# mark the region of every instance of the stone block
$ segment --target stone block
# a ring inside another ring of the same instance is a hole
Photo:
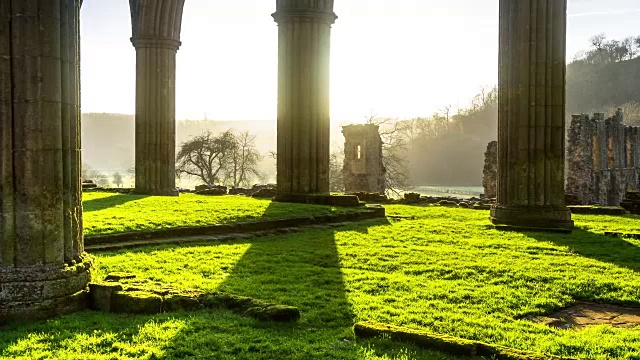
[[[107,312],[111,312],[111,303],[112,295],[116,292],[122,291],[124,289],[120,283],[111,282],[107,283],[89,283],[89,297],[90,295],[89,305],[91,309]]]
[[[161,312],[163,302],[162,297],[153,293],[144,291],[117,291],[112,294],[111,299],[111,307],[110,305],[111,312],[118,313],[147,314],[156,314]]]

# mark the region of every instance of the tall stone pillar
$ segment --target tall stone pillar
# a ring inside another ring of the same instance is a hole
[[[564,202],[565,114],[566,38],[567,0],[500,0],[500,21],[498,155],[498,179],[497,202],[490,214],[494,224],[537,228],[570,229],[574,226],[571,215]]]
[[[76,310],[84,307],[91,266],[90,260],[83,251],[80,163],[80,138],[79,17],[81,0],[2,0],[0,7],[0,322],[43,318]]]
[[[176,54],[181,44],[180,35],[184,0],[130,0],[133,34],[131,40],[136,50],[136,104],[135,127],[135,163],[136,193],[160,196],[177,195],[175,180],[176,175],[175,168],[175,88]]]
[[[331,27],[337,18],[333,11],[333,0],[277,0],[277,10],[273,16],[279,27],[279,53],[277,153],[277,188],[278,198],[284,199],[291,195],[318,194],[329,194],[330,118],[330,41]]]

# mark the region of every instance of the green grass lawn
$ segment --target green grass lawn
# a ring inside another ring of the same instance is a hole
[[[358,211],[358,209],[314,205],[277,203],[267,200],[241,196],[206,196],[191,194],[182,194],[178,197],[151,197],[139,195],[127,195],[105,192],[85,192],[83,196],[83,218],[85,235],[93,235],[189,226],[198,226],[224,224],[235,222],[256,221],[319,215],[324,215],[345,212]]]
[[[233,242],[195,246],[165,246],[97,255],[96,277],[100,278],[112,271],[132,272],[143,278],[170,283],[177,287],[218,290],[299,307],[303,316],[297,324],[274,324],[241,317],[225,311],[207,311],[146,316],[127,316],[84,312],[45,322],[9,326],[0,333],[0,357],[103,359],[127,358],[306,359],[455,359],[382,340],[355,341],[352,331],[353,323],[363,320],[376,321],[493,343],[519,349],[590,359],[640,359],[640,329],[617,329],[607,326],[597,326],[580,331],[556,329],[518,319],[524,315],[539,314],[571,304],[575,299],[640,304],[640,241],[603,237],[604,230],[638,232],[640,216],[574,216],[578,229],[571,235],[564,234],[500,232],[489,227],[488,212],[453,208],[401,206],[387,206],[388,214],[414,216],[414,220],[372,220],[330,230],[314,229],[302,233]]]

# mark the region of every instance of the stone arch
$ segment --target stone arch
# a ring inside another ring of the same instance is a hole
[[[176,54],[181,44],[180,37],[183,9],[185,0],[130,0],[130,5],[132,24],[132,34],[131,41],[136,50],[136,100],[135,123],[135,176],[136,192],[149,195],[166,196],[177,195],[175,180],[175,110]]]

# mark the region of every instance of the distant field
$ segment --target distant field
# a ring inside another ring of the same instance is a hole
[[[439,186],[436,185],[432,186],[426,185],[428,186],[419,186],[415,188],[412,192],[417,192],[424,196],[445,197],[469,198],[478,196],[484,192],[484,187],[461,187]]]
[[[302,204],[287,204],[241,196],[206,196],[191,194],[182,194],[178,197],[150,197],[138,195],[127,195],[104,192],[87,192],[83,194],[84,224],[84,235],[92,235],[188,226],[198,226],[222,224],[238,222],[279,219],[340,213],[358,211],[358,209]]]

